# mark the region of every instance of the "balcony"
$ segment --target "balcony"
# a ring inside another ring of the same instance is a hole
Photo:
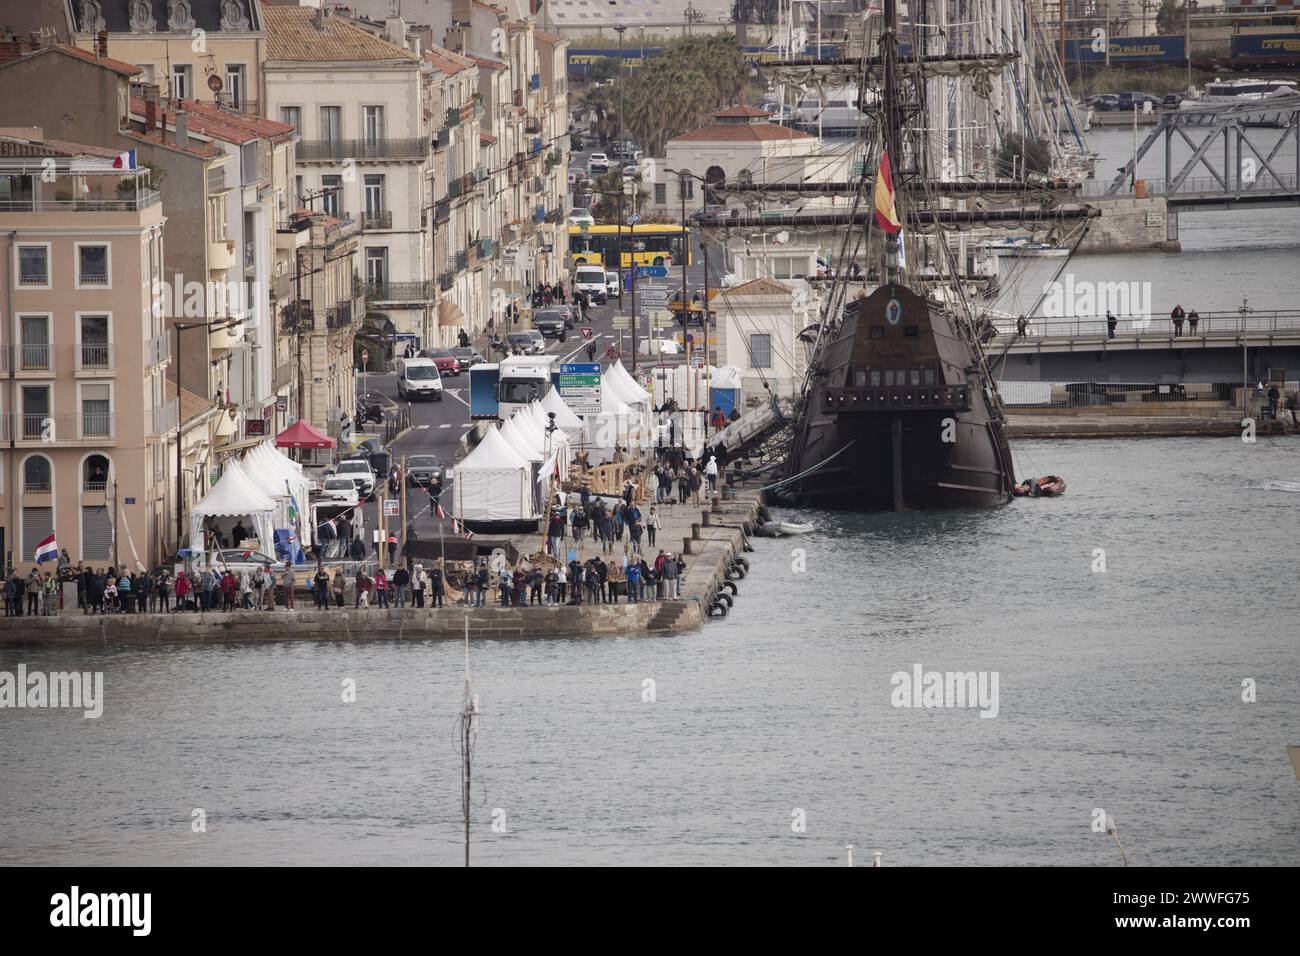
[[[455,254],[455,272],[463,272],[468,268],[469,262],[469,256],[468,251],[460,251]]]
[[[209,243],[208,258],[208,266],[210,271],[227,271],[234,265],[235,259],[236,245],[233,240],[224,239]]]
[[[544,221],[546,213],[544,205],[539,205],[534,208],[532,215],[532,223],[539,224]]]
[[[226,178],[224,165],[217,165],[208,169],[206,173],[206,178],[207,190],[209,194],[222,192],[226,190]]]
[[[177,400],[173,400],[160,407],[150,409],[147,416],[148,420],[147,426],[149,435],[156,436],[164,435],[175,429],[178,423],[178,416],[179,404]]]
[[[446,109],[445,120],[445,126],[449,128],[454,127],[459,125],[461,120],[461,112],[459,107],[450,107]]]
[[[161,194],[157,191],[144,191],[137,197],[130,194],[114,199],[102,199],[90,198],[65,200],[36,198],[0,200],[0,213],[109,213],[138,212],[161,202]]]
[[[310,331],[314,326],[314,311],[310,302],[306,300],[299,300],[288,305],[281,309],[281,331],[287,333],[295,333],[301,331]]]
[[[169,361],[171,357],[171,337],[165,333],[147,340],[145,353],[147,366],[151,368]]]
[[[471,248],[471,252],[477,260],[486,260],[491,258],[493,254],[493,240],[489,238],[477,240]]]
[[[539,134],[542,130],[542,125],[540,119],[530,116],[525,120],[524,131],[528,134]]]
[[[368,282],[365,289],[366,298],[372,302],[389,302],[394,303],[431,301],[434,297],[432,283],[428,281],[406,282]]]
[[[541,78],[540,73],[534,73],[530,75],[529,88],[530,92],[540,91],[541,87]]]
[[[448,222],[450,215],[451,204],[449,200],[445,199],[439,201],[434,208],[434,218],[436,222]]]
[[[529,148],[529,153],[534,156],[541,153],[543,148],[543,140],[539,137],[535,137],[530,141]]]
[[[363,231],[391,230],[393,227],[392,210],[383,210],[382,211],[366,212],[362,214],[361,227]]]
[[[276,249],[281,250],[292,250],[304,247],[309,243],[310,235],[311,219],[304,217],[298,219],[276,222]]]
[[[452,199],[458,198],[462,194],[463,180],[459,178],[449,180],[448,185],[448,197]]]
[[[970,409],[970,387],[965,385],[891,386],[827,388],[823,401],[823,410],[841,412],[907,411],[962,411]]]
[[[529,194],[540,194],[544,188],[544,182],[542,177],[533,177],[529,183]]]
[[[448,127],[443,127],[434,134],[432,145],[433,149],[443,149],[449,146],[451,142],[451,129]]]
[[[53,348],[48,344],[20,344],[17,348],[18,358],[17,371],[53,371]]]
[[[328,328],[333,329],[347,327],[353,323],[354,312],[352,302],[344,302],[326,310],[326,323]]]
[[[273,373],[273,391],[278,391],[292,385],[294,381],[294,373],[296,366],[296,362],[289,361],[276,366]]]
[[[88,371],[111,371],[114,367],[114,346],[110,343],[83,343],[74,346],[75,368],[77,372]]]
[[[304,140],[299,143],[297,149],[297,160],[303,162],[340,162],[344,160],[419,160],[428,156],[431,146],[430,141],[423,138],[396,138],[392,139],[350,139]]]
[[[449,291],[453,288],[455,280],[455,273],[449,270],[442,273],[439,277],[438,284],[441,291]]]
[[[47,444],[65,442],[88,441],[98,443],[114,440],[116,433],[116,415],[110,412],[85,410],[80,414],[56,414],[26,413],[3,416],[3,440],[8,441],[11,429],[16,426],[19,432],[13,436],[16,441]]]

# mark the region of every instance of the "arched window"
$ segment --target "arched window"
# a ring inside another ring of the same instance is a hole
[[[104,455],[95,454],[88,457],[83,464],[83,480],[82,489],[86,492],[104,492],[107,487],[109,471],[109,461]]]
[[[51,464],[49,459],[40,455],[33,455],[26,460],[23,467],[24,491],[31,493],[48,493],[52,490],[51,477]]]
[[[707,206],[719,205],[722,201],[722,197],[712,188],[725,182],[726,177],[725,171],[719,166],[714,165],[708,168],[705,174],[705,196],[704,201]]]

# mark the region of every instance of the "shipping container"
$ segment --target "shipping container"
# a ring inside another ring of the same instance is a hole
[[[1245,59],[1254,64],[1284,66],[1300,64],[1300,33],[1281,33],[1273,34],[1236,35],[1231,38],[1231,52],[1233,59]]]
[[[1181,35],[1162,35],[1158,36],[1112,38],[1109,43],[1109,58],[1111,65],[1165,65],[1186,63],[1185,38]],[[1106,62],[1106,52],[1100,41],[1085,38],[1065,41],[1067,62],[1102,63]]]

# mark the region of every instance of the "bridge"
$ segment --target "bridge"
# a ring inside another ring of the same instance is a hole
[[[1119,315],[1114,339],[1109,336],[1106,317],[1031,318],[1024,336],[1016,336],[1016,320],[999,317],[993,323],[999,334],[988,347],[991,364],[1000,377],[1027,380],[1067,378],[1093,380],[1202,380],[1265,381],[1272,370],[1285,369],[1288,381],[1300,377],[1300,310],[1244,310],[1201,313],[1195,332],[1185,320],[1179,337],[1168,315]]]
[[[1181,209],[1231,209],[1241,206],[1300,206],[1300,96],[1279,100],[1201,109],[1162,111],[1134,154],[1109,185],[1093,181],[1084,184],[1080,194],[1085,198],[1121,198],[1138,195],[1164,198],[1170,214],[1170,239],[1176,239],[1176,212]],[[1153,180],[1136,179],[1135,172],[1144,157],[1163,140],[1164,178]],[[1191,156],[1175,171],[1173,161],[1175,136],[1192,150]],[[1275,142],[1267,143],[1258,131],[1267,128],[1281,131]],[[1285,145],[1291,144],[1294,156],[1288,158],[1293,167],[1285,168],[1280,156]]]

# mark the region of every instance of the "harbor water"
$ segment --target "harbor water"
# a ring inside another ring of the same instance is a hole
[[[1113,817],[1132,865],[1293,865],[1300,853],[1300,792],[1285,747],[1300,742],[1300,604],[1293,530],[1300,526],[1300,446],[1290,438],[1016,443],[1018,472],[1067,475],[1070,489],[1059,499],[1021,500],[998,510],[894,515],[804,514],[819,530],[797,538],[759,540],[733,614],[683,636],[474,642],[470,673],[483,710],[473,765],[473,859],[485,865],[593,864],[839,864],[849,843],[860,865],[879,849],[885,865],[1121,865],[1116,844],[1092,828],[1098,810]],[[405,641],[0,650],[0,670],[104,672],[104,715],[90,720],[71,710],[9,710],[0,714],[1,861],[11,864],[458,864],[462,856],[457,727],[466,657],[459,641]],[[996,674],[996,707],[896,707],[895,674],[927,671]]]

